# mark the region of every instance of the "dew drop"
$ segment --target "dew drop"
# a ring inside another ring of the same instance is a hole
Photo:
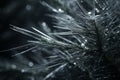
[[[47,26],[45,22],[44,23],[43,21],[42,26]]]
[[[31,66],[35,65],[31,62],[28,63],[29,67],[33,67]]]
[[[83,43],[82,42],[81,47],[84,47],[86,45]]]
[[[58,11],[61,12],[65,12],[63,10],[59,8]]]
[[[98,13],[101,12],[97,9],[99,8],[95,8],[96,12]]]
[[[77,65],[77,63],[75,62],[72,64]]]
[[[87,39],[85,39],[85,43],[87,43]]]
[[[88,12],[89,15],[93,14],[91,13],[93,12]]]
[[[26,5],[26,10],[28,10],[28,11],[32,9],[31,5]]]
[[[11,64],[12,69],[16,69],[17,67],[17,66],[13,64],[12,66]]]
[[[25,69],[22,69],[21,72],[24,73],[25,71]]]

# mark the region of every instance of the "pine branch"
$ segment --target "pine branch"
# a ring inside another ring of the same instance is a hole
[[[85,75],[90,79],[85,79],[88,80],[117,80],[119,74],[116,69],[112,70],[114,68],[115,68],[107,56],[108,55],[110,51],[117,50],[116,48],[118,48],[119,39],[116,38],[120,35],[119,23],[120,19],[116,14],[116,12],[119,7],[119,1],[117,0],[90,0],[92,1],[86,0],[76,0],[70,1],[72,0],[69,0],[65,1],[61,1],[60,5],[61,3],[64,7],[67,3],[66,7],[68,11],[69,12],[65,12],[66,9],[62,9],[58,10],[52,7],[46,3],[42,1],[42,5],[46,6],[52,10],[57,14],[53,15],[47,15],[57,20],[57,22],[54,27],[57,29],[53,32],[49,32],[45,33],[33,27],[32,26],[33,31],[28,30],[21,28],[13,26],[12,29],[35,39],[37,40],[30,41],[27,43],[32,43],[35,45],[31,50],[31,48],[27,51],[33,51],[33,49],[37,50],[33,53],[39,53],[38,49],[45,51],[43,52],[39,52],[44,55],[44,52],[47,52],[47,54],[51,54],[46,58],[41,56],[43,61],[43,62],[38,66],[44,70],[42,70],[38,71],[38,73],[46,71],[45,74],[49,73],[48,74],[43,80],[55,80],[57,76],[55,75],[58,73],[62,70],[63,70],[71,64],[76,67],[80,69],[83,73],[87,71],[88,75]],[[26,51],[22,52],[20,53],[25,53]],[[86,8],[87,6],[91,8]],[[78,76],[83,76],[82,74]],[[69,73],[67,74],[71,74],[73,73]],[[19,53],[15,54],[18,55]],[[79,80],[79,77],[78,79],[75,80]],[[45,49],[40,49],[43,48]]]

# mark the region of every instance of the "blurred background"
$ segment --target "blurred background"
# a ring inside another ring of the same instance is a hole
[[[41,4],[40,2],[42,1],[46,1],[47,3],[51,3],[51,4],[55,3],[54,1],[50,0],[0,0],[0,51],[5,50],[22,45],[26,43],[26,39],[27,40],[30,38],[19,33],[14,31],[10,28],[11,26],[12,25],[28,29],[31,27],[40,27],[41,23],[46,22],[48,26],[52,28],[53,24],[53,22],[51,18],[45,15],[48,14],[54,14],[54,12]],[[13,70],[9,69],[5,70],[7,69],[5,68],[10,66],[8,63],[16,61],[10,56],[13,55],[14,51],[6,51],[4,52],[0,52],[0,80],[30,80],[34,80],[34,78],[32,78],[32,75],[27,73],[23,74],[20,74],[22,73],[16,70]],[[13,65],[13,68],[17,66]],[[9,61],[11,62],[8,62]]]
[[[41,4],[40,3],[42,0],[1,0],[0,3],[0,50],[8,49],[12,47],[14,47],[20,45],[26,41],[23,40],[26,40],[24,36],[23,35],[19,35],[19,33],[15,32],[9,28],[12,27],[9,25],[12,25],[25,28],[36,27],[34,26],[38,27],[39,26],[40,28],[40,24],[43,22],[45,22],[49,25],[47,26],[51,26],[53,25],[52,20],[50,17],[46,16],[46,14],[53,14],[52,10],[49,9]],[[48,3],[50,3],[50,0],[44,0],[45,1]],[[4,54],[0,54],[1,55],[6,55]]]

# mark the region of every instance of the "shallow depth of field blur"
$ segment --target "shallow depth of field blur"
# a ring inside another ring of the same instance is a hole
[[[52,26],[53,24],[51,18],[48,17],[44,14],[53,14],[53,12],[46,7],[45,7],[39,3],[41,2],[39,1],[43,1],[41,0],[0,0],[0,51],[9,49],[15,47],[20,46],[26,44],[26,40],[30,39],[30,38],[24,35],[19,34],[21,33],[16,32],[9,28],[12,27],[9,25],[13,25],[18,26],[23,28],[27,28],[29,29],[32,25],[32,27],[34,26],[39,27],[42,22],[46,22],[49,26]],[[14,69],[16,66],[14,64],[15,60],[17,64],[17,59],[16,61],[15,57],[10,57],[15,53],[17,53],[14,51],[7,51],[3,52],[0,52],[0,80],[31,80],[35,80],[32,78],[32,74],[26,73],[24,74],[20,71]],[[30,65],[32,65],[32,61],[35,61],[31,59],[32,55],[30,54],[25,55],[28,59],[29,57],[28,61],[29,60],[27,64]],[[45,1],[49,3],[52,3],[51,0],[43,0]],[[13,67],[13,70],[12,68],[10,70],[5,68],[7,67],[11,67],[9,66]],[[21,65],[20,62],[19,64]],[[24,60],[23,58],[22,60]]]
[[[28,30],[31,30],[31,27],[39,28],[40,31],[43,31],[48,29],[48,31],[50,30],[54,32],[55,28],[53,27],[57,21],[48,15],[54,15],[56,14],[50,7],[42,5],[41,2],[43,1],[54,7],[60,11],[62,12],[61,8],[61,4],[57,2],[62,0],[19,0],[0,0],[0,80],[43,80],[46,75],[50,73],[46,71],[45,72],[37,73],[43,68],[39,68],[39,66],[38,65],[42,63],[41,58],[43,58],[47,56],[49,56],[49,54],[46,54],[47,52],[43,55],[42,54],[42,57],[40,53],[36,53],[32,54],[28,52],[18,56],[12,56],[14,55],[18,52],[24,50],[22,51],[26,50],[24,48],[9,50],[9,49],[23,45],[27,44],[27,40],[31,40],[31,37],[29,37],[13,30],[11,28],[12,26],[16,26],[22,28],[24,28]],[[86,73],[85,71],[82,72],[77,66],[77,68],[71,64],[69,64],[73,67],[69,69],[68,67],[64,68],[66,69],[55,74],[59,74],[61,75],[53,79],[47,79],[50,80],[79,80],[79,76],[82,77],[79,75],[84,75],[84,77],[89,77],[85,75],[91,75]],[[107,54],[110,58],[110,62],[114,67],[110,68],[111,69],[116,72],[115,75],[119,76],[120,72],[120,54],[111,55]],[[118,8],[116,13],[118,16],[116,17],[120,17],[120,8]],[[114,61],[113,62],[111,58],[116,58],[118,59],[115,65],[115,67],[114,65]],[[93,79],[96,80],[109,80],[104,78],[105,79]],[[67,8],[65,8],[66,12],[64,13],[69,13],[69,11],[67,11]],[[84,79],[81,78],[83,80],[89,80],[91,79],[83,78]],[[86,5],[84,6],[89,9],[90,7]],[[117,76],[116,80],[119,80],[120,78],[118,77]],[[120,24],[120,22],[118,22],[114,25]],[[24,71],[25,69],[29,71],[26,72]],[[118,49],[114,49],[119,51],[119,46]],[[21,68],[17,68],[18,65]],[[95,74],[99,74],[99,72],[97,73],[93,73]],[[64,76],[64,78],[61,78],[61,76]],[[120,2],[119,0],[115,0],[119,2]],[[120,35],[116,35],[119,37],[120,37]],[[114,51],[109,53],[114,53]],[[39,51],[42,53],[42,51],[38,50]],[[85,0],[89,2],[91,1]],[[36,66],[33,68],[31,67]],[[101,69],[100,74],[102,71]],[[70,1],[69,0],[65,0],[68,1]],[[48,25],[47,26],[47,27],[44,26]],[[48,26],[49,28],[49,29],[47,28]],[[28,49],[28,47],[25,48]],[[16,63],[17,65],[17,66],[15,65]],[[109,0],[104,0],[107,1]],[[41,26],[44,25],[43,27]],[[114,40],[113,43],[115,42]],[[69,74],[70,72],[70,76]]]

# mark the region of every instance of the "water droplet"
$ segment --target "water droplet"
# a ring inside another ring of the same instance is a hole
[[[24,73],[25,71],[25,69],[22,69],[21,72]]]
[[[28,64],[31,68],[34,64],[32,62],[29,62]]]
[[[85,39],[84,43],[87,43],[87,39]]]
[[[63,10],[59,8],[58,11],[61,12],[65,12]]]
[[[101,9],[104,10],[105,10],[105,6],[104,8]]]
[[[31,5],[26,5],[26,10],[28,10],[28,11],[32,9]]]
[[[12,66],[11,64],[12,69],[16,69],[17,67],[17,66],[13,64]]]
[[[45,22],[44,23],[43,21],[42,26],[47,26]]]
[[[76,65],[78,63],[75,62],[72,64]]]
[[[82,42],[81,47],[84,47],[86,45],[83,43]]]
[[[98,13],[101,12],[97,9],[99,8],[95,8],[96,12]]]
[[[93,12],[88,12],[89,15],[93,14],[91,13]]]

